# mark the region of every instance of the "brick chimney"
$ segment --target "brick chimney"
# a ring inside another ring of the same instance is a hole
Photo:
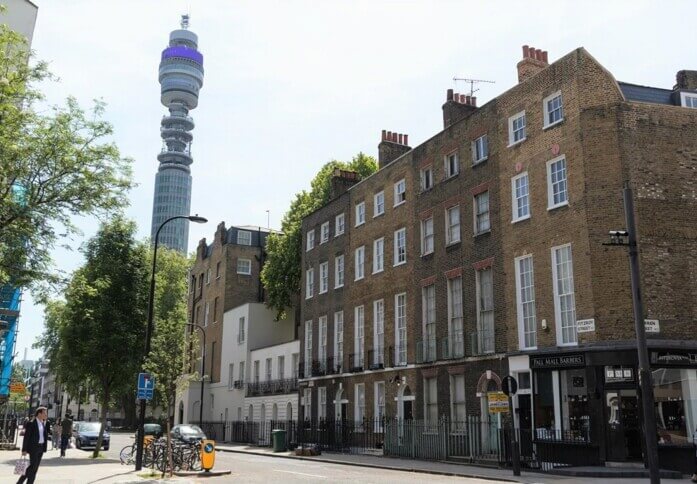
[[[205,237],[201,239],[200,240],[197,247],[196,259],[200,261],[204,259],[206,254],[207,246],[206,238]]]
[[[360,179],[358,173],[352,171],[342,170],[338,168],[335,168],[330,181],[330,199],[334,199],[346,192],[350,187],[357,183]]]
[[[219,242],[221,246],[226,244],[227,238],[227,231],[224,220],[218,224],[216,231],[214,242]]]
[[[466,117],[476,109],[476,97],[466,95],[453,92],[453,89],[447,89],[446,102],[442,105],[444,128],[445,128]]]
[[[523,51],[523,59],[517,65],[519,83],[520,83],[528,79],[549,65],[548,62],[548,52],[525,45],[522,47]]]
[[[682,70],[677,72],[676,77],[676,83],[673,90],[697,90],[697,71],[693,70]]]
[[[379,169],[381,169],[411,149],[408,145],[408,134],[395,133],[384,130],[382,130],[382,139],[378,146],[379,154]]]

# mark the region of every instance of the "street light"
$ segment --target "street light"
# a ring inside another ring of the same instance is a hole
[[[615,246],[627,246],[629,252],[633,307],[639,366],[639,381],[642,398],[642,404],[647,463],[648,465],[651,484],[659,484],[660,480],[657,442],[656,421],[654,407],[654,396],[652,378],[648,354],[645,327],[643,302],[641,294],[636,228],[634,216],[633,197],[632,190],[625,181],[623,193],[625,214],[627,229],[610,231],[611,241],[602,245]]]
[[[192,222],[199,223],[207,223],[207,219],[196,214],[187,216],[173,216],[161,223],[156,232],[155,236],[150,286],[148,309],[148,318],[146,332],[146,341],[145,345],[144,362],[149,354],[151,347],[151,339],[153,330],[154,308],[155,279],[156,271],[156,263],[160,232],[165,225],[173,220],[182,219],[187,219]],[[137,445],[136,464],[136,470],[141,470],[142,466],[144,427],[145,422],[146,400],[140,399],[139,426]]]
[[[188,326],[196,328],[200,330],[203,337],[203,346],[201,368],[201,381],[199,413],[199,425],[201,425],[203,421],[202,417],[203,413],[203,407],[204,385],[204,379],[206,351],[206,336],[204,328],[200,325],[193,323],[184,323]]]

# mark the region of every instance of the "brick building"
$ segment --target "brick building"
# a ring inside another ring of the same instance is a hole
[[[448,91],[443,109],[444,129],[412,149],[406,135],[383,131],[379,149],[380,171],[359,182],[351,173],[337,172],[331,201],[303,220],[303,287],[301,297],[301,414],[307,419],[334,417],[355,420],[368,416],[462,421],[468,415],[488,416],[488,392],[500,390],[501,378],[510,373],[518,379],[520,390],[514,401],[516,424],[532,440],[563,436],[584,444],[584,450],[597,462],[641,460],[641,433],[631,295],[626,250],[606,246],[608,231],[625,228],[622,190],[625,180],[634,188],[647,319],[658,320],[658,332],[651,334],[650,344],[663,464],[687,445],[697,421],[697,291],[697,109],[697,71],[679,71],[673,90],[619,82],[582,47],[548,65],[547,53],[525,46],[518,67],[519,83],[479,108],[475,98]]]

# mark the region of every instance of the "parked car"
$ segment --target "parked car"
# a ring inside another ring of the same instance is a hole
[[[163,431],[161,425],[154,423],[145,423],[144,426],[144,436],[152,436],[156,438],[156,439],[162,437]],[[137,437],[139,430],[136,430],[135,436]]]
[[[76,422],[74,426],[73,434],[75,438],[75,444],[77,449],[95,448],[102,423],[96,422]],[[103,434],[102,449],[106,451],[109,450],[110,438],[109,433],[105,430]]]
[[[195,425],[180,424],[174,426],[171,431],[172,438],[185,442],[189,443],[206,439],[206,435],[201,428]]]

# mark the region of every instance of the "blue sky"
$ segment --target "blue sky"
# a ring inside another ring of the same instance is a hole
[[[114,138],[124,155],[134,158],[135,187],[127,214],[137,221],[141,238],[149,235],[156,156],[160,149],[159,122],[166,109],[159,103],[158,62],[171,30],[178,28],[181,13],[191,13],[191,29],[199,35],[199,47],[204,55],[205,79],[198,108],[190,113],[195,118],[192,210],[210,219],[207,225],[191,224],[189,249],[203,236],[210,238],[217,223],[266,225],[266,210],[270,211],[271,226],[276,228],[294,193],[308,186],[309,181],[325,161],[350,158],[359,151],[376,156],[381,129],[407,133],[414,147],[442,129],[442,107],[448,87],[466,93],[466,85],[452,81],[453,76],[495,80],[476,93],[480,105],[514,85],[523,43],[549,51],[550,62],[582,45],[620,80],[672,89],[678,69],[695,68],[693,2],[604,1],[497,2],[449,1],[366,1],[80,0],[33,0],[40,6],[33,45],[38,57],[49,61],[60,82],[43,86],[49,102],[56,103],[73,94],[85,107],[96,97],[108,102],[106,116],[115,126]],[[26,295],[17,348],[20,357],[42,331],[43,311]],[[56,250],[55,263],[63,270],[72,271],[82,262],[78,251]],[[79,220],[86,239],[95,233],[97,220]],[[41,352],[29,349],[30,358],[37,358]],[[69,242],[79,248],[83,237]]]

